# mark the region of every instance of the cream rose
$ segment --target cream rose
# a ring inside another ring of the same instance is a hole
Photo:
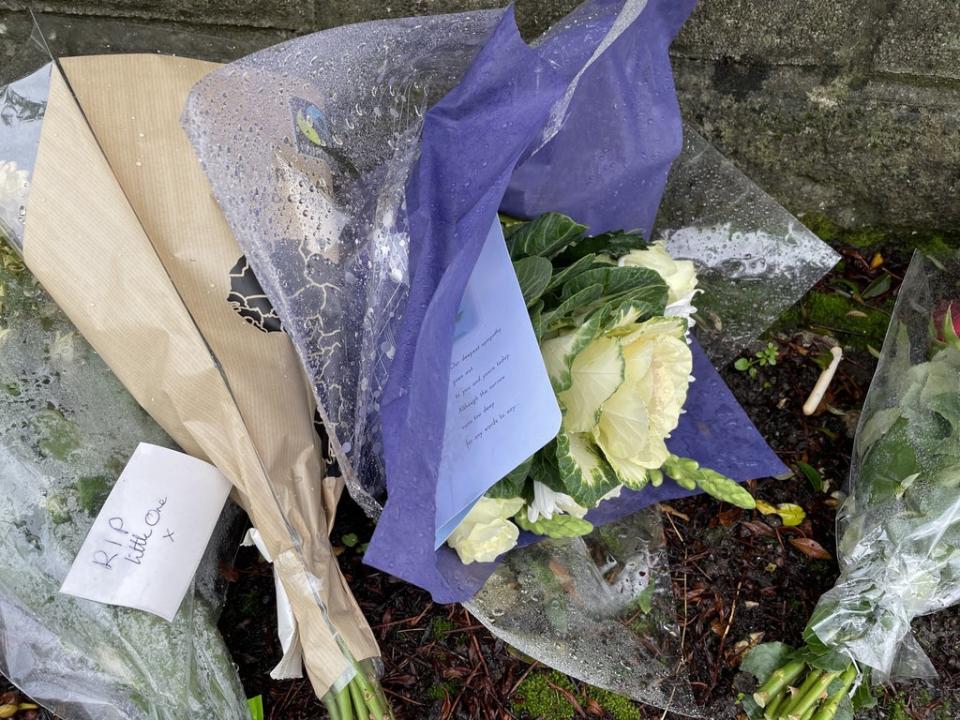
[[[694,262],[687,260],[676,260],[669,254],[663,241],[658,241],[651,244],[645,249],[632,251],[621,257],[618,264],[622,266],[636,266],[645,267],[655,271],[661,276],[668,286],[668,297],[665,315],[669,317],[683,317],[689,321],[695,310],[692,304],[693,299],[697,292],[697,277]]]
[[[455,550],[464,564],[476,562],[490,562],[516,545],[519,535],[519,528],[509,520],[523,507],[525,501],[521,498],[497,499],[482,497],[473,507],[464,519],[447,540],[447,544]]]

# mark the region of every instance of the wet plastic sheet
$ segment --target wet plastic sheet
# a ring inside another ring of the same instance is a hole
[[[960,327],[960,261],[955,257],[932,260],[918,253],[913,259],[902,285],[875,375],[863,407],[854,447],[848,496],[838,515],[838,557],[842,572],[833,589],[823,595],[807,627],[820,641],[875,671],[874,679],[892,677],[934,677],[936,671],[910,632],[912,619],[960,603],[960,414],[956,403],[960,393],[960,346],[955,339],[942,349],[934,337],[947,338]],[[944,333],[944,318],[950,328]]]
[[[665,241],[672,256],[695,261],[703,294],[697,295],[697,336],[715,365],[724,366],[798,300],[840,259],[838,255],[733,165],[688,125],[684,132],[684,149],[672,168],[656,222],[654,237]]]

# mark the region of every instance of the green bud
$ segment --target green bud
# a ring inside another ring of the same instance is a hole
[[[655,487],[659,487],[663,481],[663,472],[658,469],[647,470],[647,476],[651,485]]]
[[[733,480],[709,468],[701,468],[696,483],[704,492],[718,499],[745,509],[752,509],[756,507],[756,502],[752,495],[744,488]]]

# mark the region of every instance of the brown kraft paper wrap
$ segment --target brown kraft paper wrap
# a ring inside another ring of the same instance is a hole
[[[227,300],[240,252],[209,191],[208,184],[179,123],[179,114],[192,85],[217,65],[157,55],[118,55],[63,59],[70,87],[55,67],[33,180],[23,247],[27,265],[144,408],[190,454],[212,461],[236,486],[238,498],[265,541],[296,617],[306,670],[320,697],[351,665],[339,647],[338,634],[356,660],[379,656],[377,645],[340,572],[328,539],[342,483],[326,478],[312,422],[313,409],[294,350],[284,332],[264,332],[245,319]]]

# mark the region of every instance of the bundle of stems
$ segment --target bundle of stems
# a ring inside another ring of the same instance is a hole
[[[814,667],[801,660],[794,660],[775,670],[753,695],[753,699],[763,711],[764,720],[833,720],[845,698],[849,696],[857,675],[857,668],[851,663],[843,671],[830,671]]]
[[[364,664],[353,661],[354,676],[341,690],[331,689],[323,698],[330,720],[394,720],[394,716],[390,707],[383,694],[375,674],[367,669]]]

